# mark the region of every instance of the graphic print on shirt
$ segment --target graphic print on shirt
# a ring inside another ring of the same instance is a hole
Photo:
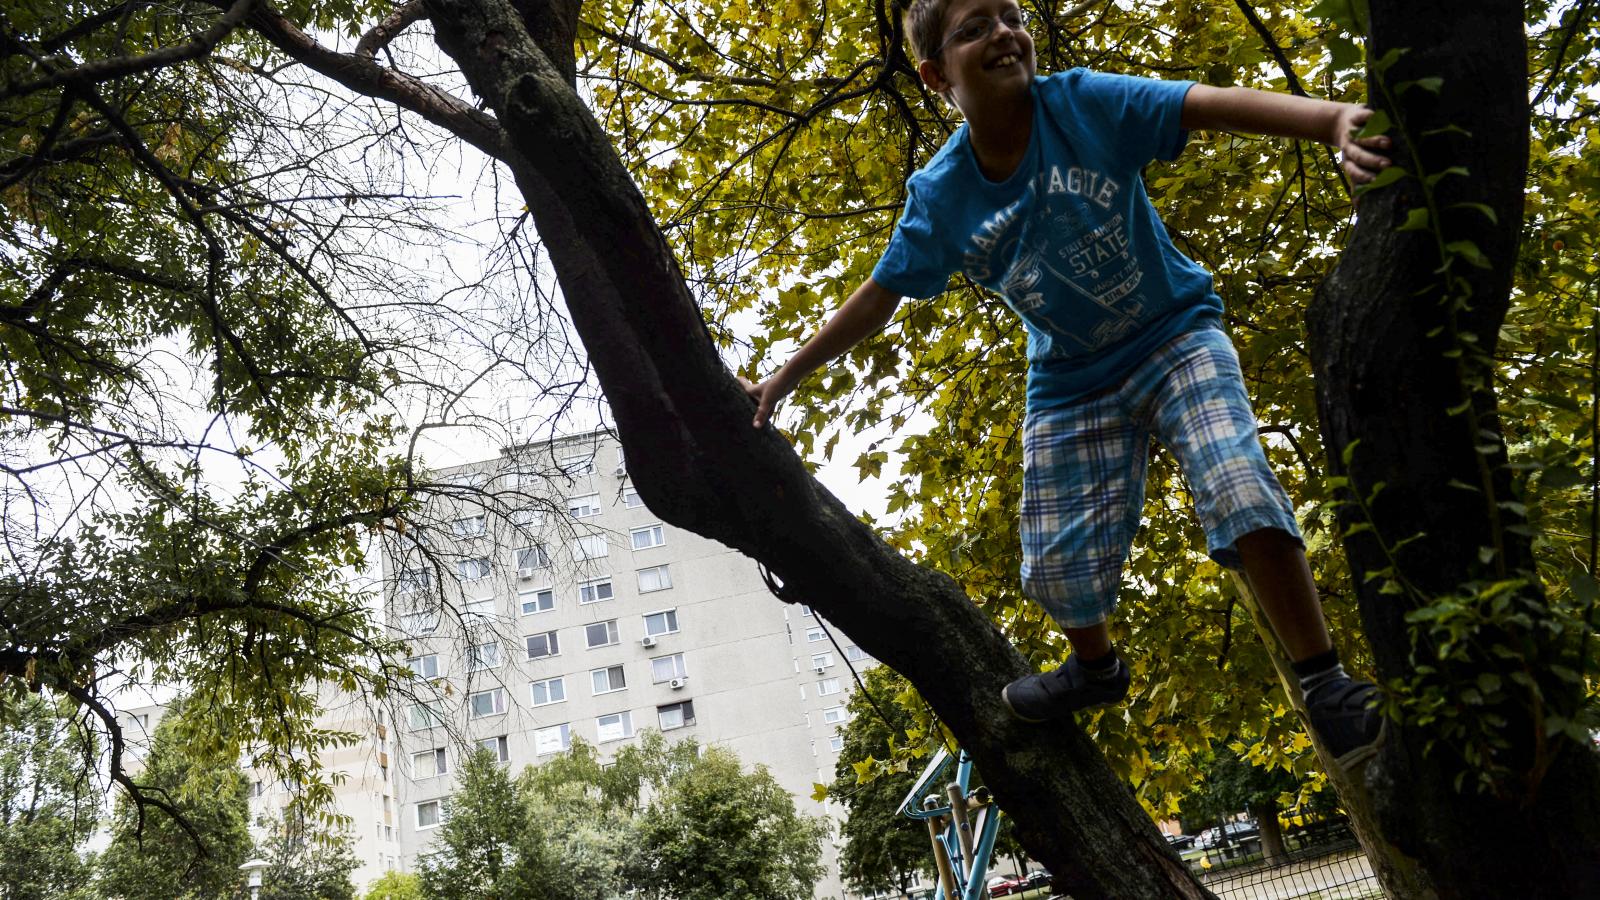
[[[1120,210],[1102,219],[1093,210],[1109,211],[1123,186],[1097,170],[1052,165],[1029,182],[1022,196],[987,219],[969,238],[969,248],[963,255],[964,271],[975,280],[988,284],[996,264],[1007,266],[996,287],[1016,312],[1076,350],[1055,355],[1074,355],[1093,352],[1122,340],[1140,327],[1148,303],[1139,289],[1144,274],[1128,245],[1128,223]],[[1070,303],[1063,293],[1076,297],[1096,311],[1067,330],[1043,309],[1053,295]],[[1042,211],[1023,213],[1042,201]]]

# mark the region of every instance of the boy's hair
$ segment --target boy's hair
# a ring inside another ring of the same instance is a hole
[[[930,59],[938,50],[944,38],[944,15],[955,0],[912,0],[903,16],[904,27],[919,62]]]

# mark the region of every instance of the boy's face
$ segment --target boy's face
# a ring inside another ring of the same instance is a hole
[[[986,103],[1011,98],[1018,92],[1027,92],[1035,73],[1034,44],[1024,25],[1021,11],[1015,0],[957,0],[947,9],[942,28],[942,49],[933,57],[922,62],[919,71],[925,83],[939,93],[949,92],[956,105],[970,116],[972,110]]]

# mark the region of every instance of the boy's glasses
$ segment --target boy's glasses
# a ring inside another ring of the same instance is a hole
[[[950,33],[932,56],[937,57],[952,44],[958,43],[965,44],[975,43],[987,39],[998,25],[1003,25],[1014,31],[1026,31],[1027,17],[1021,9],[1014,8],[1003,12],[999,17],[977,16],[966,19],[960,26]]]

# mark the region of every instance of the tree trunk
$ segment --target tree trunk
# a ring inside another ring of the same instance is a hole
[[[1256,820],[1259,830],[1259,836],[1265,862],[1271,865],[1281,864],[1286,858],[1282,829],[1278,822],[1278,808],[1275,801],[1264,801],[1249,805],[1249,812]]]
[[[571,29],[526,27],[564,10],[525,0],[428,0],[438,40],[498,118],[511,146],[506,159],[548,250],[572,318],[612,410],[635,484],[649,508],[667,521],[722,542],[759,560],[776,578],[782,600],[807,603],[869,653],[909,678],[972,757],[1031,853],[1066,881],[1077,898],[1211,897],[1169,846],[1090,740],[1075,724],[1027,725],[1009,717],[999,697],[1004,684],[1030,671],[1021,656],[948,576],[910,563],[890,548],[809,475],[789,444],[773,430],[751,428],[752,406],[718,356],[674,257],[607,137],[578,97],[569,78],[571,41],[533,39]]]
[[[1404,127],[1396,133],[1395,162],[1431,175],[1461,165],[1468,176],[1445,175],[1434,185],[1432,231],[1396,231],[1412,210],[1429,205],[1422,182],[1412,177],[1364,197],[1351,241],[1307,316],[1323,435],[1336,473],[1350,479],[1342,514],[1345,526],[1371,525],[1344,538],[1364,622],[1380,674],[1386,680],[1418,677],[1414,661],[1438,656],[1424,638],[1416,649],[1406,614],[1439,598],[1533,572],[1531,542],[1519,529],[1490,370],[1501,323],[1508,308],[1522,215],[1529,119],[1522,4],[1501,0],[1465,4],[1436,0],[1372,0],[1369,55],[1375,61],[1396,47],[1408,50],[1389,70],[1370,73],[1374,103]],[[1488,793],[1477,789],[1466,761],[1441,743],[1428,750],[1429,729],[1402,723],[1366,774],[1379,826],[1392,851],[1421,863],[1440,898],[1600,896],[1600,773],[1594,753],[1572,741],[1547,741],[1543,718],[1577,711],[1580,692],[1546,675],[1559,649],[1541,629],[1508,622],[1485,638],[1500,646],[1522,648],[1516,660],[1483,653],[1477,670],[1503,680],[1530,671],[1545,692],[1542,706],[1521,690],[1482,712],[1502,717],[1509,746],[1497,759],[1505,768]],[[1452,700],[1465,710],[1469,672],[1453,674]],[[1471,240],[1487,263],[1474,266],[1461,245],[1441,253],[1447,244]],[[1448,252],[1457,255],[1449,271],[1463,279],[1452,289],[1438,270]],[[1438,96],[1421,86],[1402,91],[1404,83],[1442,77]],[[1542,600],[1536,578],[1519,595]],[[1491,216],[1461,203],[1486,204]]]

